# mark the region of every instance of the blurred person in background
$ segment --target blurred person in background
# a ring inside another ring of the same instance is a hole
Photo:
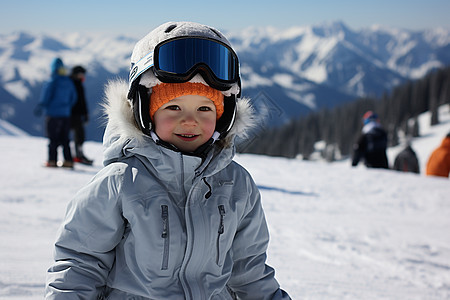
[[[88,110],[83,83],[84,83],[86,75],[86,69],[81,66],[76,66],[72,69],[71,76],[77,92],[77,100],[75,104],[72,108],[71,119],[71,128],[73,131],[74,137],[75,151],[74,162],[88,165],[92,165],[93,160],[86,158],[83,151],[83,144],[85,141],[85,124],[89,121]]]
[[[395,159],[393,169],[399,171],[406,172],[410,172],[419,174],[420,173],[420,169],[418,159],[416,154],[412,147],[411,143],[411,139],[407,139],[404,149],[400,152],[397,155]]]
[[[367,111],[363,116],[363,125],[362,132],[357,142],[353,148],[354,150],[352,162],[352,166],[357,166],[360,160],[363,159],[365,164],[368,168],[383,168],[388,169],[389,167],[386,153],[387,143],[387,134],[380,124],[378,115],[371,111]]]
[[[61,164],[62,167],[69,168],[73,168],[73,161],[69,144],[70,140],[69,136],[70,132],[70,119],[72,107],[75,104],[77,95],[75,87],[71,79],[66,75],[66,71],[63,62],[60,58],[55,58],[51,64],[51,78],[44,86],[41,92],[39,104],[35,110],[35,115],[41,115],[43,109],[46,117],[46,132],[49,139],[48,152],[48,159],[45,166],[50,167],[57,167],[57,150],[59,146],[63,146],[63,152],[64,160]]]
[[[430,156],[426,168],[426,175],[433,176],[449,177],[450,169],[450,131],[442,141],[440,146],[435,149]]]

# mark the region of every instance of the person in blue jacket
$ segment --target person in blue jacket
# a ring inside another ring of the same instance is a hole
[[[232,159],[235,152],[234,140],[236,136],[244,136],[255,120],[249,100],[240,98],[240,79],[238,58],[227,39],[216,29],[193,22],[168,22],[156,28],[136,44],[131,57],[132,65],[128,82],[120,81],[110,82],[107,87],[105,108],[108,120],[104,136],[104,168],[71,200],[55,244],[54,261],[47,274],[46,299],[188,299],[192,300],[211,299],[290,299],[289,295],[281,289],[275,277],[275,270],[266,264],[266,255],[269,239],[269,234],[258,188],[249,173]]]
[[[47,167],[57,167],[57,148],[62,145],[64,159],[62,167],[73,168],[73,161],[70,148],[70,119],[72,107],[75,104],[77,97],[76,89],[71,79],[65,75],[66,71],[63,62],[60,58],[55,58],[51,64],[51,80],[45,84],[41,92],[39,104],[39,109],[43,108],[46,116],[46,132],[49,139]]]

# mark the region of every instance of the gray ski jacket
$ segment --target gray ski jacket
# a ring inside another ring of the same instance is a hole
[[[233,161],[234,151],[233,138],[252,123],[251,110],[247,100],[238,101],[238,116],[233,131],[226,140],[214,146],[203,161],[159,146],[135,127],[132,111],[126,99],[127,83],[118,81],[109,84],[106,91],[108,123],[104,138],[104,168],[83,188],[77,193],[68,206],[65,219],[57,237],[54,254],[55,262],[47,272],[46,299],[232,299],[236,296],[240,299],[290,299],[286,293],[280,289],[272,268],[265,264],[269,235],[257,187],[245,169]]]

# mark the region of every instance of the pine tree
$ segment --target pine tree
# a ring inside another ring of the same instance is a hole
[[[412,137],[419,137],[420,135],[420,131],[418,119],[419,118],[415,117],[413,123],[412,131],[411,133]]]
[[[294,157],[301,153],[307,159],[313,153],[315,142],[323,140],[327,143],[325,154],[329,160],[333,159],[334,153],[339,153],[340,156],[347,156],[352,153],[353,145],[361,132],[362,124],[361,119],[364,113],[369,110],[377,112],[380,117],[382,126],[387,129],[389,136],[389,145],[397,145],[399,141],[398,131],[402,130],[408,136],[419,137],[420,131],[417,116],[426,111],[431,111],[433,116],[433,122],[437,121],[438,106],[450,102],[450,66],[445,69],[432,72],[423,78],[415,81],[410,81],[392,90],[391,94],[384,93],[381,99],[369,98],[362,98],[331,109],[327,109],[304,116],[298,118],[281,127],[259,132],[244,152],[277,156]]]

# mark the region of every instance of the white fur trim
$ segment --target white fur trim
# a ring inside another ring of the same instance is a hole
[[[250,102],[250,98],[243,98],[238,100],[236,103],[236,111],[237,109],[236,118],[234,124],[229,133],[229,136],[238,136],[243,138],[247,137],[250,130],[256,126],[256,121],[254,115],[254,110]]]
[[[119,138],[124,140],[134,138],[142,139],[144,135],[138,127],[136,126],[131,103],[127,98],[128,88],[128,83],[122,80],[108,82],[105,89],[105,100],[103,104],[104,111],[107,117],[107,129],[109,135],[114,136],[110,139],[115,139]]]

